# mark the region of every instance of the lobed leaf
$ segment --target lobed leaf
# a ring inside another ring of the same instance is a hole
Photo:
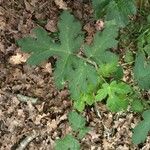
[[[31,54],[30,58],[28,59],[28,63],[32,65],[36,65],[47,59],[51,56],[57,56],[58,59],[56,63],[56,68],[54,72],[54,76],[55,82],[58,88],[62,89],[67,81],[68,81],[69,88],[71,93],[71,97],[74,101],[75,100],[79,99],[81,94],[84,93],[88,93],[88,88],[90,83],[92,85],[93,89],[97,86],[98,80],[98,75],[94,67],[82,59],[78,57],[78,53],[81,45],[83,41],[83,33],[81,30],[81,25],[68,11],[64,11],[60,16],[60,19],[58,23],[59,37],[59,42],[55,42],[49,37],[47,32],[44,29],[40,28],[36,28],[33,32],[35,35],[32,37],[28,37],[18,40],[18,45],[26,52],[30,52]]]
[[[112,81],[110,84],[106,83],[103,84],[101,89],[99,89],[96,96],[95,97],[96,101],[101,101],[106,98],[107,98],[107,104],[106,104],[109,110],[114,111],[112,112],[117,112],[123,110],[125,110],[126,109],[128,105],[127,94],[132,92],[132,91],[129,85],[126,84],[122,82],[120,83],[115,82],[117,81]],[[108,95],[108,99],[107,97]]]
[[[42,28],[35,28],[33,31],[34,36],[30,37],[26,37],[18,40],[17,42],[20,47],[21,47],[24,52],[31,52],[31,55],[27,62],[32,65],[37,65],[41,63],[43,61],[47,59],[51,56],[52,56],[57,53],[59,53],[57,49],[57,46],[48,35],[48,33]]]

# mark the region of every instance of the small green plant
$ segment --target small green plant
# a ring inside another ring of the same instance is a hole
[[[57,140],[56,143],[55,150],[80,150],[80,146],[79,141],[80,140],[88,133],[90,129],[86,127],[86,119],[82,116],[77,113],[78,112],[73,111],[71,112],[70,112],[68,116],[69,122],[73,131],[73,133],[71,133],[76,135],[76,139],[73,135],[69,134],[67,135],[62,139]]]
[[[101,101],[107,97],[107,105],[108,109],[114,112],[123,111],[121,110],[126,110],[129,102],[127,94],[133,93],[132,92],[132,90],[130,86],[122,82],[118,83],[116,81],[112,81],[110,84],[106,83],[102,84],[102,88],[98,90],[96,97],[97,102],[98,101]]]

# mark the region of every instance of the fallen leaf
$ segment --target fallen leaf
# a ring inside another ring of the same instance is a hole
[[[37,102],[38,98],[34,98],[26,96],[19,94],[17,94],[18,101],[19,100],[22,102],[29,102],[29,101],[34,104],[35,103]]]
[[[27,56],[28,55],[24,54],[17,53],[17,54],[10,57],[9,62],[10,63],[15,65],[20,64],[26,62],[27,58]]]
[[[53,20],[49,20],[47,24],[46,23],[45,27],[48,31],[55,32],[57,31],[56,24],[57,23]]]
[[[67,6],[66,2],[65,2],[62,0],[55,0],[55,4],[61,9],[66,10],[68,9]]]
[[[24,0],[24,2],[26,10],[31,12],[32,14],[34,11],[34,7],[26,0]]]
[[[97,31],[101,31],[104,27],[104,22],[101,20],[97,20],[95,26],[95,27]]]

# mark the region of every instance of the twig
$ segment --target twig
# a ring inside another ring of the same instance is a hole
[[[34,140],[39,134],[34,131],[33,132],[33,133],[25,138],[23,141],[21,141],[18,147],[18,148],[15,149],[17,150],[24,150],[32,140]]]
[[[100,112],[97,107],[98,107],[96,102],[94,105],[94,110],[98,118],[102,119],[101,113]]]

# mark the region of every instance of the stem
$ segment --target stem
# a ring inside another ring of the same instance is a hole
[[[88,63],[92,65],[96,68],[97,71],[98,69],[98,68],[97,64],[93,61],[92,61],[87,58],[82,57],[81,55],[77,55],[77,57]]]

